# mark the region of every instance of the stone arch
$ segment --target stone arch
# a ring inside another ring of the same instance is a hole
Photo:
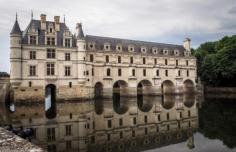
[[[104,86],[101,82],[97,82],[94,87],[94,97],[97,98],[102,98],[103,96],[103,86]]]
[[[166,109],[170,109],[174,107],[175,103],[175,96],[174,95],[166,94],[162,96],[162,107]]]
[[[45,91],[45,108],[46,116],[48,119],[52,119],[56,117],[56,86],[53,84],[48,84],[47,86],[46,84]]]
[[[174,94],[175,93],[175,89],[174,84],[171,80],[166,80],[162,82],[161,86],[162,90],[162,94]]]
[[[122,80],[120,80],[116,81],[113,85],[113,94],[116,93],[117,93],[123,96],[124,94],[125,96],[128,92],[127,88],[128,90],[128,83],[126,81]]]
[[[188,79],[184,81],[183,84],[183,93],[194,93],[195,92],[195,88],[194,83],[192,80]]]

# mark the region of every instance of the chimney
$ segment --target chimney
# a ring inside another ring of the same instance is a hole
[[[187,38],[184,40],[183,47],[186,49],[184,50],[191,51],[191,46],[190,42],[191,44],[191,39],[189,38]]]
[[[41,20],[41,30],[46,30],[46,15],[45,14],[41,14],[40,16]]]
[[[60,31],[60,16],[54,16],[55,28],[56,31]]]

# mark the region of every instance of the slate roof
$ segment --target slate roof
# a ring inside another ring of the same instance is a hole
[[[87,47],[90,42],[93,43],[95,43],[96,50],[103,50],[105,42],[110,44],[111,51],[116,51],[116,46],[117,44],[121,44],[122,46],[122,51],[127,52],[128,50],[128,46],[130,45],[134,46],[134,52],[137,53],[141,53],[141,47],[146,47],[147,49],[147,53],[152,53],[153,55],[152,48],[156,48],[160,51],[162,51],[157,54],[163,54],[163,50],[166,49],[169,51],[169,55],[173,55],[174,54],[174,50],[179,50],[180,56],[182,55],[183,57],[185,49],[184,48],[182,45],[166,44],[162,43],[150,42],[134,40],[124,39],[117,38],[105,37],[88,35],[85,38],[87,45]]]
[[[28,31],[32,26],[34,23],[35,28],[38,32],[38,44],[41,45],[45,45],[45,30],[41,30],[41,21],[39,20],[31,20],[29,24],[23,33],[23,44],[28,44]],[[68,28],[65,23],[60,23],[60,31],[57,31],[57,46],[63,46],[63,34],[66,29],[67,28]],[[53,24],[55,28],[55,23],[53,22],[47,21],[46,24],[46,29],[48,28],[49,24]],[[75,36],[73,36],[73,40],[72,45],[74,48],[76,45]]]
[[[20,27],[17,20],[16,20],[14,24],[10,34],[22,34]]]

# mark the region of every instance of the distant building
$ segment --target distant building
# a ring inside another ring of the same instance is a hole
[[[190,39],[186,39],[183,45],[166,44],[114,38],[103,37],[88,35],[84,35],[81,22],[76,25],[77,35],[71,33],[65,23],[60,23],[60,16],[55,16],[53,21],[46,21],[46,15],[42,14],[40,20],[31,19],[30,23],[24,31],[21,31],[17,18],[10,34],[11,43],[10,44],[10,51],[11,72],[10,77],[12,86],[14,90],[14,100],[44,101],[45,95],[45,91],[47,87],[54,91],[57,99],[73,100],[92,98],[96,94],[101,94],[106,97],[112,97],[112,88],[120,88],[121,92],[128,96],[136,96],[139,89],[145,94],[155,94],[170,93],[181,94],[190,89],[194,92],[196,75],[196,58],[191,55]]]

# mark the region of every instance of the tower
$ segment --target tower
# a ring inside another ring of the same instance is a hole
[[[190,38],[186,38],[184,41],[183,46],[184,47],[186,51],[185,50],[185,55],[189,56],[190,54],[191,56],[191,39]]]
[[[10,34],[10,62],[11,66],[10,73],[10,81],[13,87],[16,87],[20,85],[21,84],[22,74],[22,53],[21,46],[22,36],[22,32],[20,28],[18,23],[17,14],[16,15],[16,19]]]
[[[77,33],[76,37],[77,39],[76,43],[77,49],[77,59],[78,63],[77,67],[78,75],[78,80],[79,84],[84,84],[86,81],[86,67],[85,63],[86,57],[86,43],[84,35],[82,28],[82,24],[81,23],[77,23],[76,27]]]

